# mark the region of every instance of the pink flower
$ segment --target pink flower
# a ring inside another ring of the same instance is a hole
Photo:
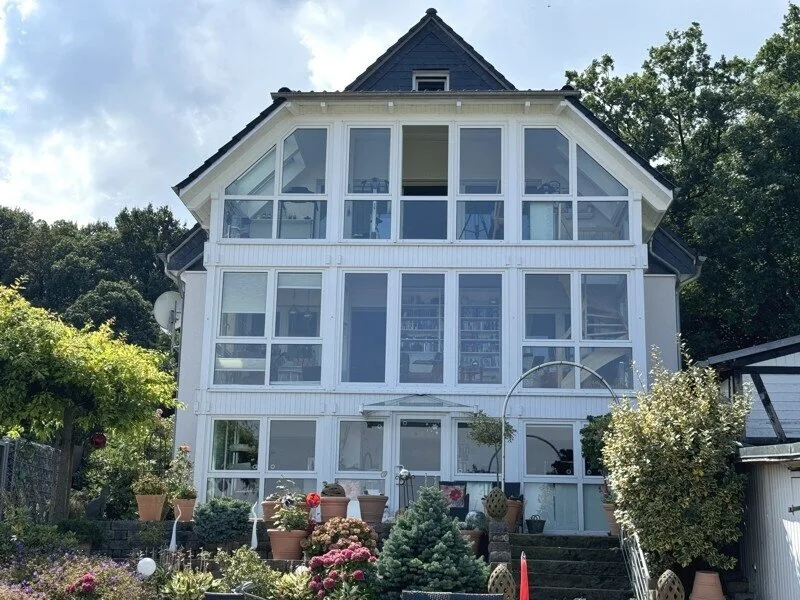
[[[358,569],[353,572],[353,578],[357,581],[364,581],[365,577],[365,576],[364,572],[360,569]]]

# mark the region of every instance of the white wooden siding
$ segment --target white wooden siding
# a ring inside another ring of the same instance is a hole
[[[178,387],[177,399],[184,406],[177,411],[174,446],[187,443],[194,449],[197,420],[196,411],[199,411],[197,388],[200,380],[204,353],[201,341],[205,314],[206,273],[201,271],[188,271],[181,274],[184,285],[184,297],[182,311],[181,331],[186,333],[189,343],[183,344],[181,348],[179,369],[180,375]]]
[[[800,375],[776,375],[766,374],[761,376],[770,399],[787,437],[792,438],[800,438]],[[776,437],[772,426],[749,376],[743,376],[743,382],[751,392],[752,404],[752,409],[747,419],[746,431],[747,437]],[[800,352],[757,363],[752,366],[800,366]]]
[[[676,281],[673,275],[644,275],[645,311],[646,346],[648,351],[647,364],[648,374],[652,367],[650,351],[653,346],[657,347],[660,352],[662,361],[667,368],[673,371],[680,369],[680,359],[678,351],[678,341],[676,335],[678,331],[677,313]]]

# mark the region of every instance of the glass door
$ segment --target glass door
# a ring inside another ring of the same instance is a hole
[[[424,485],[438,485],[441,478],[442,452],[442,419],[438,417],[422,417],[398,415],[398,425],[394,430],[398,432],[397,441],[397,449],[398,465],[407,470],[411,474],[409,478],[398,477],[398,468],[394,469],[392,483],[394,487],[393,494],[397,499],[398,509],[404,509],[415,499],[419,488]]]

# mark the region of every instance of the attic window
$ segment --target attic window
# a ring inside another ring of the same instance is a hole
[[[413,73],[413,91],[449,91],[449,74],[446,72],[424,71],[419,71]]]

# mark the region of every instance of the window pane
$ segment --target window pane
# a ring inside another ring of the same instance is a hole
[[[406,196],[446,196],[448,192],[448,126],[403,126],[402,192]]]
[[[632,348],[614,348],[588,347],[581,349],[581,363],[597,372],[600,376],[604,378],[613,389],[631,389],[633,380],[632,365]],[[581,375],[580,387],[586,389],[605,389],[602,383],[593,374],[583,371]]]
[[[225,477],[223,478],[209,478],[207,481],[207,498],[222,497],[229,497],[245,501],[251,506],[259,500],[259,478],[237,478]]]
[[[569,389],[575,387],[574,367],[563,365],[554,365],[537,371],[523,380],[523,388],[552,388]],[[525,346],[523,350],[523,373],[537,365],[559,360],[574,361],[574,349],[570,347],[537,347]]]
[[[569,425],[530,425],[526,425],[526,474],[531,475],[555,475],[570,476],[575,474],[574,468],[573,445],[573,427]]]
[[[386,194],[389,190],[390,133],[389,128],[355,128],[350,130],[348,193]]]
[[[461,128],[460,133],[460,194],[501,194],[501,130],[497,128]]]
[[[268,467],[271,471],[315,471],[315,463],[316,421],[310,420],[274,420],[270,423]]]
[[[387,301],[387,274],[346,273],[345,277],[344,310],[344,332],[342,352],[342,382],[384,382],[385,376]]]
[[[274,195],[276,151],[274,145],[268,152],[246,171],[233,182],[225,188],[225,195],[250,195],[269,196]]]
[[[275,337],[319,337],[320,333],[321,287],[322,278],[321,273],[279,273],[275,320]]]
[[[321,344],[272,344],[271,349],[270,376],[270,383],[319,383],[321,378]]]
[[[345,495],[353,501],[357,501],[357,496],[362,495],[366,492],[370,495],[376,495],[385,494],[385,480],[381,478],[376,479],[358,478],[336,478],[335,482],[341,484],[345,491]]]
[[[402,287],[400,359],[400,382],[443,383],[444,318],[445,301],[444,296],[445,277],[440,274],[402,274]]]
[[[216,344],[214,379],[214,384],[243,385],[264,385],[265,379],[266,355],[266,344]]]
[[[525,483],[524,491],[526,506],[526,516],[530,514],[538,514],[545,522],[544,533],[556,531],[576,531],[578,527],[578,486],[574,484],[550,483]]]
[[[504,239],[504,204],[501,200],[497,202],[479,201],[458,201],[457,206],[457,217],[458,239],[464,240]]]
[[[608,529],[608,522],[603,509],[601,487],[600,485],[595,485],[583,484],[584,514],[584,530],[591,531],[606,532]]]
[[[278,238],[287,239],[326,239],[327,201],[280,201],[279,205]]]
[[[345,201],[345,214],[344,237],[350,239],[389,239],[391,235],[391,202],[384,200],[360,200],[358,201]]]
[[[401,230],[401,239],[447,239],[447,201],[402,201]]]
[[[578,240],[629,240],[629,214],[627,201],[610,201],[598,202],[578,201]]]
[[[499,454],[496,454],[493,447],[477,444],[469,435],[470,428],[468,423],[458,423],[457,432],[457,473],[497,473],[498,468]]]
[[[628,196],[628,189],[623,185],[579,146],[577,146],[577,188],[578,196]]]
[[[400,436],[400,464],[410,471],[439,471],[441,464],[441,422],[437,420],[416,420],[410,419],[401,421]]]
[[[459,275],[459,383],[485,383],[496,384],[501,383],[502,280],[501,275]]]
[[[225,272],[223,276],[220,328],[219,336],[264,336],[265,328],[266,296],[267,290],[267,273],[245,273]]]
[[[238,200],[226,199],[224,205],[223,238],[267,239],[272,238],[273,200]]]
[[[528,201],[523,203],[522,236],[524,240],[572,240],[573,236],[572,202],[558,202]]]
[[[569,194],[569,142],[557,129],[547,129],[525,129],[525,164],[524,169],[526,194]]]
[[[254,470],[258,468],[259,433],[259,420],[215,420],[213,427],[212,456],[212,470]]]
[[[294,477],[290,478],[266,478],[264,481],[264,498],[281,490],[285,490],[288,492],[301,492],[305,493],[318,491],[317,480],[310,478],[299,478]]]
[[[338,471],[383,471],[383,440],[384,424],[380,421],[341,421],[340,427]]]
[[[571,303],[570,276],[566,274],[526,274],[525,279],[525,339],[569,339],[571,335]]]
[[[582,275],[583,339],[611,340],[628,339],[628,312],[627,279],[626,275]]]
[[[297,129],[284,141],[283,150],[282,193],[319,194],[325,193],[325,182],[327,129]]]

